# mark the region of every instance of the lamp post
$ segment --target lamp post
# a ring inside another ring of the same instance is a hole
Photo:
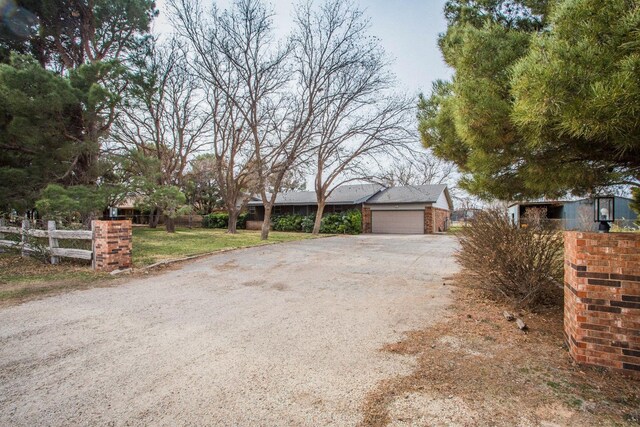
[[[610,223],[614,222],[615,216],[615,201],[614,197],[608,196],[603,197],[595,197],[594,202],[594,222],[599,222],[598,231],[600,233],[608,233],[610,229]]]

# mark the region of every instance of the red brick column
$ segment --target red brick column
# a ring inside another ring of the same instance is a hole
[[[425,207],[424,216],[424,234],[433,234],[434,232],[434,210],[431,206],[427,206]]]
[[[613,368],[640,378],[640,233],[614,233],[564,232],[565,248],[564,325],[565,337],[571,355],[577,362]]]
[[[363,233],[372,233],[372,224],[371,213],[371,209],[367,207],[363,207],[362,212],[362,227]]]
[[[92,222],[93,234],[93,268],[97,271],[111,271],[121,269],[131,268],[132,264],[132,224],[130,220],[100,221],[97,220]]]

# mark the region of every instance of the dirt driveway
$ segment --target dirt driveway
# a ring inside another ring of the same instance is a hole
[[[202,259],[173,271],[132,281],[122,286],[78,291],[0,310],[0,425],[354,425],[361,419],[361,409],[366,393],[382,379],[412,371],[414,358],[378,351],[384,344],[400,339],[402,333],[436,320],[450,302],[449,287],[442,285],[442,277],[452,274],[456,268],[450,255],[456,246],[453,238],[446,236],[371,236],[335,237],[241,250]]]

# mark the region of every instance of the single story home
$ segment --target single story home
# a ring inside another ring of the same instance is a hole
[[[591,197],[577,200],[551,200],[520,202],[514,203],[509,206],[508,211],[509,217],[513,223],[521,226],[525,224],[524,216],[528,210],[544,208],[546,212],[546,219],[555,223],[558,229],[567,230],[597,230],[598,225],[594,220],[594,201]],[[633,200],[625,197],[614,196],[615,223],[621,226],[632,226],[634,222],[638,219],[637,213],[631,209],[630,203]]]
[[[454,209],[447,185],[400,186],[388,188],[377,184],[361,184],[339,186],[330,196],[325,207],[325,214],[357,209],[363,214],[363,233],[416,234],[428,234],[445,231],[449,228],[450,212]],[[310,215],[317,211],[316,195],[314,191],[292,191],[277,194],[272,214],[279,215],[291,214]],[[249,216],[247,228],[259,228],[264,218],[264,209],[261,199],[255,198],[248,203]]]

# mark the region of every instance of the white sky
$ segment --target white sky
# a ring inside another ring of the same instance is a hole
[[[432,82],[437,79],[447,79],[453,73],[444,63],[437,45],[438,34],[446,30],[446,24],[442,12],[445,0],[361,0],[357,2],[371,20],[371,33],[379,38],[388,55],[394,60],[392,68],[398,79],[399,89],[412,94],[422,91],[429,92]],[[272,0],[272,4],[276,14],[274,22],[279,35],[286,35],[291,28],[293,5],[292,0]],[[172,32],[171,26],[168,21],[165,0],[158,0],[159,17],[154,26],[155,33],[161,34]],[[224,7],[229,4],[229,0],[219,0],[217,5]],[[206,6],[208,0],[203,0]]]

